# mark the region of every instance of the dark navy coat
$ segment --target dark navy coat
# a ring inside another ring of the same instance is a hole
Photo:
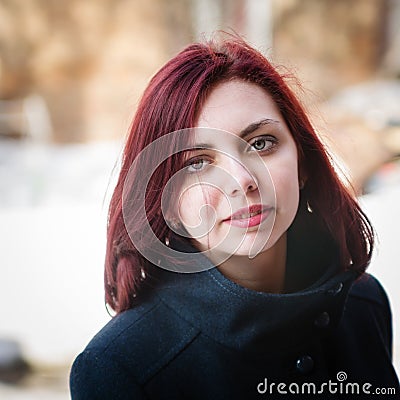
[[[358,278],[354,272],[339,272],[330,266],[321,277],[305,289],[286,294],[272,294],[256,292],[237,285],[222,275],[216,268],[193,274],[186,274],[163,271],[160,285],[145,298],[140,305],[116,316],[96,335],[74,362],[70,377],[72,400],[95,399],[271,399],[282,399],[295,392],[299,398],[307,398],[306,394],[311,392],[310,398],[330,398],[370,398],[367,392],[374,393],[383,388],[388,393],[384,399],[400,398],[399,382],[391,362],[392,335],[391,314],[386,294],[376,279],[366,273]],[[361,394],[355,397],[350,394],[352,390]]]

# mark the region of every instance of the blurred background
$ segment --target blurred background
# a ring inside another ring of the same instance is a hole
[[[118,160],[129,124],[140,96],[150,78],[162,64],[193,40],[208,36],[217,29],[234,30],[263,52],[270,60],[297,75],[304,89],[294,88],[302,98],[319,133],[334,155],[341,173],[348,177],[378,233],[379,241],[370,270],[388,291],[393,313],[395,366],[400,371],[400,264],[397,251],[400,234],[400,161],[400,0],[69,0],[0,0],[0,241],[1,259],[0,300],[0,399],[68,399],[68,372],[74,357],[109,319],[103,300],[103,266],[107,205],[118,168]]]

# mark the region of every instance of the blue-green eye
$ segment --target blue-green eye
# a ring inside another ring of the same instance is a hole
[[[186,167],[188,172],[199,172],[203,170],[203,169],[211,162],[201,157],[197,157],[190,160],[186,163]]]
[[[277,139],[273,136],[268,135],[264,136],[256,137],[249,142],[250,145],[254,150],[259,152],[268,151],[275,147],[276,143],[277,145]]]

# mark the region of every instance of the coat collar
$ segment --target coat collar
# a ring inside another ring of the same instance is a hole
[[[325,267],[325,272],[311,285],[301,290],[285,294],[274,294],[258,292],[245,288],[228,279],[204,257],[205,271],[185,274],[162,270],[160,274],[160,286],[157,291],[158,295],[165,304],[186,320],[220,344],[234,349],[260,352],[265,343],[276,343],[275,337],[291,340],[311,333],[321,315],[328,315],[330,327],[336,326],[341,317],[348,292],[357,275],[354,271],[338,272],[338,266],[335,261]]]

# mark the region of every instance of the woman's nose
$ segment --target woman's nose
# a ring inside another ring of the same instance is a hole
[[[258,185],[255,179],[246,167],[239,161],[229,157],[226,164],[225,168],[229,174],[230,178],[227,182],[226,191],[227,195],[234,197],[235,196],[243,195],[258,189]]]

